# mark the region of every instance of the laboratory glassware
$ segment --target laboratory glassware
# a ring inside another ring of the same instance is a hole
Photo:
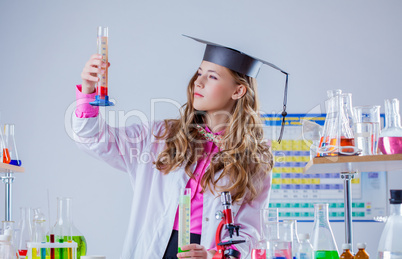
[[[398,154],[402,153],[402,134],[401,119],[399,109],[399,100],[395,98],[391,100],[386,98],[385,102],[385,128],[381,132],[379,140],[379,147],[380,151],[384,154]]]
[[[37,209],[34,209],[33,223],[32,230],[33,228],[32,234],[32,238],[33,242],[37,242],[38,243],[47,241],[46,240],[46,228],[45,224],[46,222],[46,218],[39,208],[35,208]]]
[[[109,39],[108,32],[108,27],[99,26],[97,32],[97,53],[102,55],[102,62],[106,63],[105,73],[99,75],[99,80],[97,84],[96,91],[95,101],[89,103],[94,106],[113,106],[114,104],[109,100],[108,91],[108,37]]]
[[[190,243],[190,233],[191,211],[191,188],[183,188],[179,197],[179,219],[178,242],[178,251],[179,253],[184,252],[181,248],[182,246],[191,244]]]
[[[52,235],[54,235],[54,242],[58,243],[62,243],[72,241],[76,242],[78,246],[77,251],[77,259],[80,259],[81,255],[86,255],[87,249],[87,245],[85,237],[81,233],[75,226],[73,223],[72,202],[72,198],[64,197],[57,197],[57,220],[55,224],[52,229],[49,233],[49,237],[48,241],[52,242]],[[67,249],[55,249],[55,259],[62,259],[62,257],[66,256],[71,252]]]
[[[2,224],[3,234],[8,236],[10,237],[6,237],[7,239],[7,243],[8,241],[10,245],[10,249],[12,249],[12,254],[16,256],[17,256],[18,252],[15,245],[15,223],[14,221],[2,221]],[[13,258],[15,257],[10,257]]]
[[[321,203],[319,204],[314,204],[314,224],[312,234],[312,243],[314,251],[315,257],[317,259],[338,259],[339,257],[338,251],[334,236],[329,222],[328,207],[328,203]]]
[[[297,251],[296,258],[299,259],[313,259],[314,257],[314,255],[313,248],[309,240],[310,236],[306,233],[303,233],[299,235],[300,244]]]
[[[330,97],[326,102],[327,114],[326,119],[324,125],[324,130],[323,135],[318,151],[320,156],[354,155],[357,154],[357,149],[354,145],[354,137],[352,129],[348,119],[346,115],[342,97],[340,90],[328,91],[328,96]]]
[[[267,258],[275,258],[292,259],[292,251],[293,229],[293,222],[273,222],[267,223],[269,231],[268,235],[268,239]]]
[[[346,117],[349,122],[349,124],[352,128],[352,125],[355,123],[353,122],[354,116],[354,112],[352,106],[352,94],[350,93],[342,93],[341,96],[344,109]]]
[[[377,154],[379,134],[380,134],[380,110],[381,106],[375,105],[368,105],[364,106],[358,106],[354,107],[354,121],[355,139],[355,143],[356,147],[362,150],[361,155],[375,155]]]
[[[3,150],[3,162],[5,163],[9,162],[8,163],[12,165],[21,166],[21,160],[19,159],[16,145],[15,140],[15,128],[13,124],[5,124],[4,127],[4,131],[5,147]],[[7,160],[6,162],[4,159],[5,157]]]
[[[260,215],[261,235],[261,239],[266,240],[268,239],[270,233],[272,232],[276,232],[277,225],[275,224],[268,224],[271,223],[277,223],[278,221],[278,208],[264,208],[260,210]]]
[[[402,190],[390,190],[390,196],[391,194],[390,203],[390,215],[388,218],[381,236],[378,248],[378,258],[383,259],[398,259],[402,258],[402,248],[401,244],[402,236]]]
[[[3,235],[0,235],[0,258],[3,259],[17,259],[17,254],[12,242],[12,230],[10,229],[6,229]]]
[[[286,222],[292,223],[293,228],[292,249],[292,253],[293,259],[296,259],[297,250],[298,250],[300,243],[300,241],[297,232],[297,220],[289,219],[287,220],[283,220]]]
[[[28,248],[27,247],[27,243],[32,241],[32,230],[31,213],[31,209],[26,207],[21,207],[20,210],[20,220],[18,225],[19,231],[16,239],[16,245],[20,256],[26,256]]]
[[[342,246],[343,252],[339,258],[342,259],[353,259],[354,257],[352,253],[351,254],[352,245],[350,244],[342,244]]]
[[[369,259],[369,254],[365,251],[366,247],[366,244],[364,243],[358,243],[357,245],[358,251],[355,256],[354,258],[357,259]]]

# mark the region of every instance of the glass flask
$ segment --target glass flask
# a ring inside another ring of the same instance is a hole
[[[314,223],[312,235],[312,243],[314,251],[315,257],[317,259],[325,258],[326,259],[339,259],[339,256],[337,247],[333,233],[329,223],[328,207],[328,203],[324,203],[322,204],[314,204]]]
[[[15,140],[15,134],[14,125],[12,124],[5,124],[4,127],[4,143],[5,147],[3,149],[3,163],[7,163],[12,165],[21,166],[21,160],[19,159],[16,145]]]
[[[86,239],[74,225],[73,223],[72,202],[72,198],[62,197],[57,197],[57,220],[55,224],[52,229],[49,233],[48,241],[52,241],[54,238],[54,242],[58,242],[60,243],[72,241],[76,242],[78,246],[77,249],[77,259],[81,259],[81,256],[86,255],[87,250],[87,246]],[[68,252],[66,248],[62,249],[55,249],[55,259],[61,259],[67,256]]]
[[[345,113],[346,117],[349,122],[350,127],[354,126],[353,125],[354,112],[352,106],[352,94],[350,93],[343,93],[341,94],[343,106]]]
[[[309,234],[308,234],[302,233],[304,234],[300,234],[299,237],[300,244],[297,251],[296,258],[299,259],[313,259],[314,257],[313,248],[309,240],[310,237]]]
[[[378,248],[378,258],[383,259],[402,259],[402,247],[401,243],[402,235],[402,190],[390,190],[391,195],[390,202],[390,215],[388,218],[381,236]]]
[[[300,242],[297,232],[297,220],[285,220],[283,221],[291,223],[293,227],[293,231],[292,248],[292,253],[293,259],[296,259],[296,255],[299,248]]]
[[[357,245],[358,251],[355,256],[354,258],[357,259],[369,259],[369,254],[365,251],[366,247],[366,244],[364,243],[358,243]]]
[[[22,256],[26,256],[27,254],[28,249],[27,247],[27,243],[32,241],[32,234],[31,213],[31,209],[22,207],[20,209],[20,220],[18,225],[19,231],[16,240],[16,246],[18,250],[19,255]]]
[[[342,259],[353,259],[354,257],[352,253],[351,254],[352,245],[350,244],[343,244],[342,246],[343,252],[339,258]]]
[[[376,155],[378,147],[378,140],[380,132],[380,110],[381,106],[377,105],[366,105],[364,106],[358,106],[354,107],[354,123],[355,143],[357,148],[361,149],[361,155]]]
[[[357,149],[354,145],[354,135],[348,118],[345,112],[345,108],[343,102],[342,95],[340,90],[335,90],[328,93],[329,98],[326,102],[327,114],[324,125],[324,130],[322,140],[318,150],[320,156],[353,155],[357,154]]]
[[[381,132],[379,140],[379,147],[380,151],[384,154],[398,154],[402,153],[402,134],[401,119],[399,111],[399,100],[395,98],[391,100],[386,98],[385,103],[385,128]]]

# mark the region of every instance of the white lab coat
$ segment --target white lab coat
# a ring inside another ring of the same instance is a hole
[[[185,187],[189,179],[182,166],[166,175],[157,170],[152,162],[165,147],[165,142],[157,139],[150,133],[157,134],[164,131],[164,121],[148,122],[148,121],[121,128],[114,128],[107,125],[101,116],[90,118],[79,118],[73,116],[73,128],[77,144],[91,155],[106,162],[117,169],[127,172],[133,189],[133,195],[132,206],[129,224],[122,252],[121,259],[155,259],[162,258],[169,241],[172,231],[179,200],[179,190]],[[250,252],[251,242],[255,242],[259,239],[260,225],[260,209],[268,206],[271,176],[265,178],[263,191],[252,203],[239,205],[234,203],[231,210],[235,213],[234,222],[241,225],[239,239],[245,239],[249,242],[235,245],[242,254],[242,258],[250,258]],[[215,246],[215,233],[219,222],[215,217],[215,212],[223,209],[220,200],[220,194],[207,191],[203,194],[203,210],[201,243],[207,250]],[[224,239],[228,239],[228,233],[224,230]],[[197,165],[193,165],[193,171]]]

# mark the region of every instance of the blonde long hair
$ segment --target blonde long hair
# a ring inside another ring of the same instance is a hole
[[[263,133],[262,122],[258,113],[259,109],[257,90],[257,83],[255,79],[228,69],[237,84],[242,84],[247,88],[247,92],[242,98],[238,99],[234,105],[223,136],[224,147],[212,157],[210,166],[206,171],[201,180],[202,193],[208,188],[211,192],[229,191],[232,196],[233,202],[240,202],[243,197],[247,203],[256,198],[263,188],[263,181],[272,169],[273,163],[272,154],[269,150],[269,146],[263,140]],[[190,167],[203,156],[199,151],[203,151],[202,138],[196,128],[197,124],[201,125],[205,124],[205,112],[195,110],[193,106],[194,92],[194,84],[198,76],[196,72],[187,86],[187,96],[188,102],[181,107],[179,119],[170,119],[164,120],[166,130],[155,138],[165,140],[167,146],[165,150],[161,152],[155,162],[156,168],[166,174],[179,167],[184,166],[187,176],[194,177]],[[219,181],[226,176],[230,182],[224,186],[219,185]],[[215,180],[215,174],[223,168],[222,174]]]

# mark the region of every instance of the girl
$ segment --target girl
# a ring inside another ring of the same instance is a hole
[[[178,119],[167,119],[163,121],[143,121],[142,123],[118,128],[109,127],[98,113],[98,108],[88,104],[94,99],[95,85],[98,81],[98,75],[105,73],[106,64],[102,63],[100,55],[92,55],[82,71],[82,85],[76,86],[77,101],[76,115],[72,121],[78,145],[92,155],[106,162],[112,166],[128,173],[133,190],[133,200],[129,225],[121,258],[125,259],[138,258],[211,258],[216,253],[215,234],[219,221],[215,219],[215,212],[221,210],[220,191],[230,191],[233,200],[234,222],[240,225],[240,238],[249,241],[232,247],[244,256],[249,255],[250,242],[258,240],[260,227],[260,209],[268,206],[270,186],[270,172],[273,165],[272,156],[268,146],[263,140],[263,131],[259,113],[257,86],[255,76],[259,69],[253,64],[240,65],[240,56],[253,59],[243,53],[208,42],[202,63],[189,82],[187,89],[188,102],[183,105]],[[181,188],[191,188],[191,244],[180,249],[190,251],[177,254],[178,202]],[[140,160],[142,153],[152,158],[152,162]],[[221,240],[228,239],[229,234],[225,233]],[[238,56],[230,59],[231,53]]]

